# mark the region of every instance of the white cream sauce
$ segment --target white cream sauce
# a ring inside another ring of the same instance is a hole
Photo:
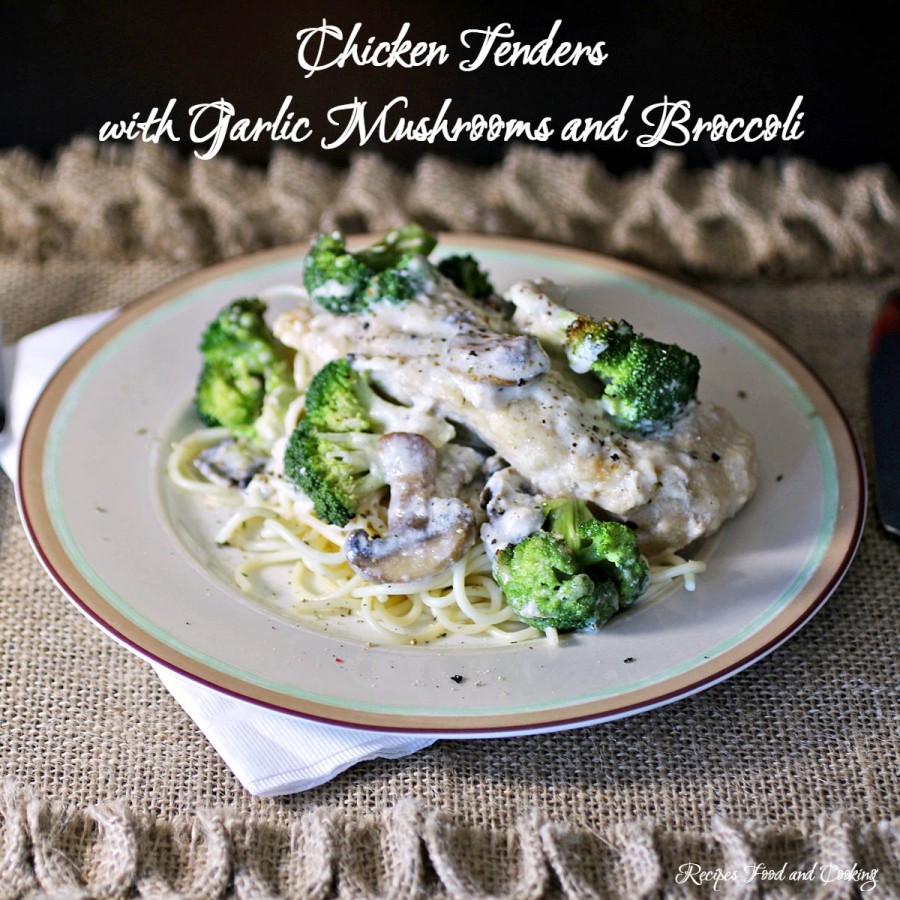
[[[644,437],[615,431],[596,400],[584,392],[583,381],[558,359],[549,357],[536,338],[549,342],[554,330],[575,315],[559,306],[560,289],[548,281],[518,283],[506,295],[519,305],[511,321],[498,310],[462,294],[446,281],[436,279],[426,293],[403,305],[382,303],[363,314],[338,316],[319,309],[297,290],[297,308],[278,317],[274,329],[280,339],[309,358],[313,371],[335,357],[350,356],[362,360],[377,385],[388,394],[424,415],[415,430],[425,435],[429,416],[442,417],[463,425],[510,465],[539,497],[571,495],[596,504],[612,516],[635,522],[642,547],[649,553],[678,548],[717,528],[746,502],[756,486],[756,464],[752,441],[723,409],[697,404],[670,431]],[[512,543],[525,527],[534,530],[534,501],[506,505],[507,524],[495,528],[491,538]]]

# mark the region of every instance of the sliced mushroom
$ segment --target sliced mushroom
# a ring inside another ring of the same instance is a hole
[[[381,583],[406,583],[420,580],[441,572],[463,556],[475,540],[475,521],[471,510],[459,499],[434,497],[433,492],[438,470],[438,451],[425,437],[416,434],[395,432],[384,435],[379,441],[378,454],[390,491],[388,514],[388,534],[374,538],[361,528],[350,533],[345,544],[345,552],[350,565],[368,580]]]
[[[504,406],[527,394],[536,380],[546,375],[550,368],[549,358],[537,339],[528,335],[507,335],[473,330],[456,337],[447,348],[446,367],[467,403],[477,408],[488,409]]]
[[[521,386],[546,373],[550,367],[550,360],[537,339],[530,335],[499,335],[495,333],[473,329],[461,334],[452,341],[448,349],[448,365],[451,371],[470,379],[499,387]]]
[[[194,466],[206,479],[215,484],[226,486],[246,487],[250,480],[266,466],[267,458],[246,444],[229,438],[202,451],[195,460]]]

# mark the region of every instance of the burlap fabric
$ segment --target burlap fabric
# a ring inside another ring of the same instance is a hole
[[[309,793],[271,801],[249,797],[145,664],[104,637],[59,594],[26,545],[8,480],[0,478],[0,632],[2,643],[0,758],[6,781],[0,794],[0,896],[292,897],[297,896],[611,897],[900,896],[900,805],[897,690],[900,551],[870,519],[857,560],[836,595],[802,632],[759,664],[699,696],[624,721],[562,734],[493,741],[444,741],[406,760],[366,762]],[[878,302],[900,268],[900,187],[892,174],[876,168],[838,176],[798,161],[752,167],[724,163],[713,171],[685,172],[676,158],[661,158],[651,170],[617,180],[591,160],[515,147],[502,165],[481,171],[430,158],[407,174],[365,155],[342,172],[290,153],[277,154],[266,171],[251,171],[227,160],[188,164],[155,146],[111,150],[77,141],[47,168],[18,151],[0,154],[0,293],[7,341],[69,314],[121,304],[179,274],[220,258],[304,237],[324,227],[377,231],[416,216],[428,226],[533,236],[621,255],[696,282],[772,328],[812,365],[833,391],[863,442],[867,431],[864,394],[867,335]],[[679,884],[679,868],[691,861],[707,871],[738,872],[738,881]],[[826,868],[857,874],[855,880],[790,881],[789,874]],[[744,867],[763,863],[783,877],[746,883]],[[877,869],[871,893],[861,873]]]

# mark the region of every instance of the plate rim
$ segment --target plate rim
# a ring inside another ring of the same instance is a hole
[[[591,251],[538,240],[472,233],[439,233],[439,245],[541,254],[607,271],[674,294],[728,324],[793,376],[800,391],[822,418],[838,478],[837,516],[823,556],[797,594],[767,623],[731,650],[738,657],[725,666],[715,658],[659,683],[607,698],[549,710],[499,714],[487,725],[483,716],[442,715],[439,726],[422,714],[383,713],[337,707],[289,695],[247,682],[211,667],[150,636],[113,606],[90,584],[68,556],[56,532],[44,496],[44,442],[71,383],[106,344],[144,316],[184,294],[239,271],[302,256],[309,247],[309,240],[235,257],[178,277],[126,303],[119,313],[86,338],[56,369],[35,404],[22,435],[16,493],[20,516],[33,551],[58,587],[93,623],[137,655],[217,691],[269,709],[318,722],[371,731],[422,735],[487,737],[559,731],[623,718],[691,696],[732,676],[763,658],[799,631],[825,604],[849,569],[861,541],[867,510],[867,476],[858,440],[834,395],[812,368],[779,337],[751,317],[693,285],[641,265]],[[348,235],[350,246],[371,240],[372,235]]]

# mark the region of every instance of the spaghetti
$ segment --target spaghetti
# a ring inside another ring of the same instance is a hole
[[[315,517],[310,500],[275,471],[257,474],[244,489],[214,484],[198,472],[195,463],[202,452],[228,438],[227,430],[220,428],[198,429],[174,444],[168,459],[168,475],[175,486],[214,506],[233,509],[216,535],[216,543],[237,548],[242,556],[233,573],[236,586],[252,597],[258,591],[253,576],[271,567],[289,567],[289,589],[293,595],[292,611],[298,619],[360,615],[371,631],[373,641],[422,645],[451,634],[505,645],[542,638],[555,643],[559,639],[554,629],[544,632],[518,621],[491,574],[491,561],[481,541],[446,571],[414,584],[378,584],[367,581],[348,565],[343,545],[352,528],[367,526],[377,532],[384,529],[385,513],[383,498],[369,504],[357,520],[343,527],[328,524]],[[681,581],[687,590],[694,590],[695,576],[706,568],[703,562],[668,554],[654,560],[645,599],[658,598]],[[295,421],[296,409],[287,415]]]

